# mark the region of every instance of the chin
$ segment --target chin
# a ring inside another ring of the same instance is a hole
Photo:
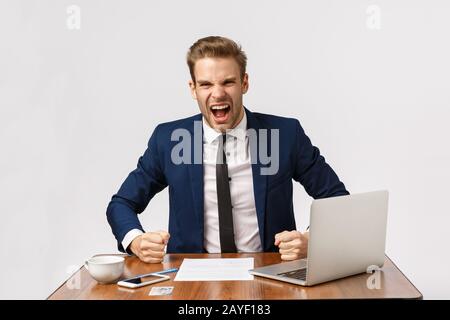
[[[216,130],[224,132],[225,131],[231,129],[231,125],[227,124],[215,124],[214,126],[214,130],[215,128]]]

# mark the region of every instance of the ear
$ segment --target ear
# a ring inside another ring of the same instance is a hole
[[[190,89],[192,98],[195,100],[197,100],[197,97],[195,89],[195,84],[193,80],[192,79],[188,82]]]
[[[242,93],[244,94],[248,91],[249,85],[248,75],[246,72],[245,74],[242,81]]]

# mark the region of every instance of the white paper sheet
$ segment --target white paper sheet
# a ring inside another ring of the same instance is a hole
[[[254,258],[229,258],[211,259],[205,258],[207,259],[184,259],[174,280],[175,281],[219,281],[242,280],[253,280],[254,276],[247,271],[254,268]]]

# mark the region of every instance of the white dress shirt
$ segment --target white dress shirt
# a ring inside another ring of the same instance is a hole
[[[246,134],[247,120],[244,112],[244,117],[234,129],[227,131],[227,139],[224,150],[225,149],[230,180],[230,191],[232,208],[234,233],[235,244],[238,252],[258,252],[262,251],[255,205],[253,186],[253,180],[248,137]],[[204,135],[203,144],[204,193],[204,247],[208,253],[221,253],[220,247],[219,224],[216,179],[216,162],[220,133],[211,128],[203,118],[203,131]]]
[[[236,248],[238,252],[258,252],[262,251],[255,204],[249,142],[246,134],[247,120],[245,112],[244,117],[234,129],[227,131],[227,140],[225,146],[230,182],[230,191],[232,206],[233,222]],[[203,118],[203,158],[204,180],[204,247],[208,253],[220,253],[219,221],[216,182],[216,162],[220,133],[211,128]],[[136,237],[142,234],[142,230],[134,229],[126,234],[122,242],[125,250]]]

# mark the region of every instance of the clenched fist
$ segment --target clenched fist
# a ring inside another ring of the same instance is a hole
[[[165,231],[157,231],[155,232],[148,232],[141,235],[135,238],[130,245],[131,251],[142,261],[148,263],[161,263],[165,254],[165,248],[167,244],[170,237],[169,233]]]
[[[308,232],[302,233],[298,231],[295,230],[291,231],[284,231],[275,235],[275,245],[279,247],[279,251],[281,255],[281,260],[294,260],[306,258],[307,254],[308,246],[309,234]]]

